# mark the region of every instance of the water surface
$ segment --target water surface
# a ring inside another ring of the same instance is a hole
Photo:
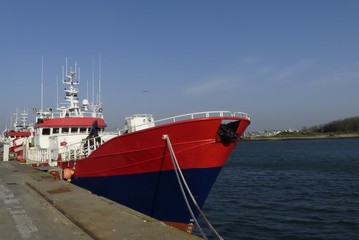
[[[264,239],[343,239],[350,240],[359,239],[359,138],[353,139],[290,140],[284,141],[246,141],[240,142],[222,171],[206,202],[204,210],[207,216],[220,234],[225,239],[251,239],[255,240]],[[216,239],[213,234],[208,234],[209,230],[205,228],[209,239]]]

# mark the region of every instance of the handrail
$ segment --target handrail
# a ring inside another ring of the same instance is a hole
[[[78,114],[74,112],[69,112],[65,114],[64,112],[56,111],[54,112],[46,112],[42,113],[41,118],[46,119],[61,118],[74,117],[83,118],[88,117],[99,118],[103,118],[103,114],[102,113],[94,112],[82,112],[79,114]],[[38,117],[40,118],[39,115]]]
[[[193,119],[203,117],[217,116],[222,117],[227,115],[228,116],[233,116],[231,112],[227,111],[208,111],[206,112],[199,112],[191,113],[180,115],[175,116],[155,121],[155,123],[169,120],[172,120],[172,122],[176,122],[177,119],[185,120],[189,119]]]
[[[104,143],[104,137],[106,140],[106,136],[108,136],[119,135],[114,133],[106,133],[94,138],[84,139],[80,141],[72,143],[67,145],[63,148],[59,148],[55,156],[50,149],[46,149],[34,150],[30,149],[24,152],[28,153],[26,157],[29,161],[29,163],[42,162],[48,162],[48,163],[60,161],[61,162],[66,162],[74,160],[78,160],[88,156],[100,146]],[[87,147],[83,146],[87,143]],[[58,159],[58,155],[62,156]],[[100,141],[96,139],[99,137]]]
[[[163,125],[163,124],[168,123],[177,122],[181,120],[188,120],[200,118],[217,117],[226,117],[224,116],[231,117],[239,117],[245,119],[250,120],[250,118],[248,114],[243,112],[235,112],[233,113],[229,111],[206,111],[204,112],[197,112],[180,115],[178,115],[154,121],[155,125],[157,125],[160,123],[159,125]],[[129,130],[125,128],[118,131],[122,134]],[[135,114],[131,116],[141,116],[146,115],[146,114]],[[149,123],[144,123],[146,124],[137,125],[140,126],[146,125]],[[150,116],[150,114],[147,114],[148,115]]]
[[[244,118],[245,119],[250,120],[250,118],[248,114],[243,112],[235,112],[234,111],[233,116],[238,117]]]
[[[101,145],[105,142],[104,139],[105,136],[109,136],[115,134],[113,133],[107,133],[96,137],[83,139],[79,142],[73,143],[68,145],[64,148],[59,151],[59,153],[62,156],[61,161],[66,162],[66,161],[77,160],[81,159],[88,156],[94,151]]]
[[[69,112],[68,115],[68,117],[80,117],[78,118],[85,117],[94,117],[103,118],[103,114],[102,113],[90,112],[81,112],[81,114],[77,114],[72,112]],[[56,111],[51,113],[51,117],[49,118],[57,118],[61,117],[65,115],[63,112]]]

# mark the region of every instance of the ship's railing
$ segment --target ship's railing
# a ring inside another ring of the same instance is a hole
[[[238,117],[248,120],[250,120],[250,118],[248,114],[243,112],[234,112],[233,115],[234,117]]]
[[[51,161],[51,159],[49,159],[50,153],[51,152],[47,149],[29,149],[29,150],[24,152],[24,159],[25,159],[31,162],[30,163],[34,162],[43,163]]]
[[[59,161],[65,162],[74,160],[78,160],[88,156],[100,146],[102,142],[96,140],[102,138],[98,137],[96,138],[85,139],[80,142],[71,144],[69,144],[63,148],[58,149],[55,155],[50,149],[42,149],[40,150],[36,149],[27,151],[27,156],[25,156],[29,161],[29,163],[53,163]]]
[[[191,113],[180,115],[175,116],[163,119],[161,119],[157,121],[155,121],[155,123],[162,122],[176,122],[180,121],[185,120],[200,118],[215,117],[232,116],[232,113],[228,111],[208,111],[206,112],[199,112]]]
[[[102,113],[94,112],[81,112],[81,114],[78,114],[74,112],[70,112],[65,114],[61,112],[54,112],[52,113],[51,114],[51,118],[66,117],[93,117],[102,118],[103,116],[103,114]]]
[[[24,158],[30,163],[50,163],[54,163],[58,161],[63,161],[63,162],[81,159],[90,155],[94,151],[102,144],[109,139],[119,135],[118,133],[114,133],[106,133],[99,136],[95,138],[84,139],[80,142],[69,144],[62,148],[54,149],[28,149],[24,153]]]
[[[73,143],[75,144],[68,145],[64,148],[59,149],[59,150],[58,154],[61,156],[60,161],[68,161],[75,160],[81,158],[83,158],[84,154],[81,150],[82,150],[81,144],[79,143]]]
[[[249,120],[251,119],[247,113],[239,112],[235,112],[233,113],[229,111],[206,111],[204,112],[199,112],[191,113],[180,115],[153,121],[156,126],[185,120],[197,119],[198,118],[219,117],[237,117]],[[127,128],[119,130],[120,134],[126,133],[128,130]],[[144,123],[146,124],[138,125],[137,127],[146,125],[149,123]],[[135,116],[140,116],[137,113],[136,115],[132,115]],[[143,114],[140,115],[141,116],[143,116]]]
[[[61,161],[69,161],[82,159],[88,156],[94,151],[98,148],[106,141],[116,136],[118,136],[118,134],[114,133],[106,133],[94,138],[87,138],[80,141],[82,142],[72,143],[74,144],[69,144],[65,147],[60,149],[58,154],[61,155]]]
[[[90,138],[88,139],[84,139],[80,142],[69,144],[66,147],[59,149],[58,155],[60,155],[61,156],[60,161],[65,162],[74,160],[78,160],[84,158],[88,156],[100,146],[100,144],[97,144],[96,138]],[[99,137],[97,137],[97,139],[102,139]]]
[[[90,117],[99,118],[103,118],[103,114],[100,112],[82,112],[79,114],[75,112],[70,112],[66,113],[57,111],[56,112],[52,112],[52,111],[50,112],[43,112],[41,116],[41,118],[49,119],[54,118],[74,117],[80,117],[78,118],[85,117]]]

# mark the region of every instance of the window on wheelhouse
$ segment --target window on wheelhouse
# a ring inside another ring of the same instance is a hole
[[[71,133],[77,133],[78,132],[78,128],[73,128],[75,127],[71,128]]]
[[[85,127],[81,127],[80,129],[80,133],[87,133],[87,128]]]
[[[59,128],[53,128],[53,132],[52,130],[53,134],[58,134],[60,130]]]
[[[69,133],[69,128],[62,128],[62,133],[66,134]]]
[[[48,128],[43,128],[42,131],[42,135],[50,135],[50,130],[52,129]]]

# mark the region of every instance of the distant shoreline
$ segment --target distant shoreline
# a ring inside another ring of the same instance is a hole
[[[275,136],[267,137],[263,136],[257,137],[245,137],[240,140],[244,141],[267,141],[286,140],[306,140],[325,139],[331,139],[350,138],[359,138],[359,133],[341,134],[329,133],[327,134],[316,135],[300,136]]]

